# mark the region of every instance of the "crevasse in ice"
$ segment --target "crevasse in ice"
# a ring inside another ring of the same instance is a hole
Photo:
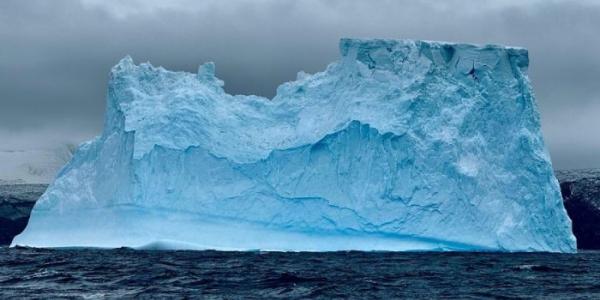
[[[196,74],[170,71],[144,63],[136,66],[128,56],[111,70],[103,135],[84,144],[37,203],[26,230],[14,240],[13,244],[50,247],[76,246],[264,250],[424,250],[575,251],[575,242],[541,134],[539,116],[526,72],[529,58],[526,49],[488,45],[484,46],[422,41],[341,39],[340,43],[341,59],[313,76],[300,71],[297,80],[280,85],[274,98],[226,94],[211,62],[201,66]]]

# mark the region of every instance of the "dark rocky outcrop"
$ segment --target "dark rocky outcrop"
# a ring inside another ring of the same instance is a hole
[[[581,170],[557,171],[556,175],[559,180],[566,210],[573,223],[573,232],[577,239],[577,243],[578,249],[600,249],[600,169]]]
[[[600,169],[585,170],[555,171],[556,175],[560,183],[562,195],[567,212],[573,223],[573,230],[577,240],[578,249],[600,249]],[[43,193],[48,186],[44,184],[0,184],[0,246],[9,245],[14,237],[24,229],[28,221],[30,212],[35,202]]]
[[[0,246],[6,246],[10,244],[15,236],[23,231],[29,219],[30,212],[38,198],[43,194],[47,187],[45,184],[7,184],[5,185],[0,185]]]

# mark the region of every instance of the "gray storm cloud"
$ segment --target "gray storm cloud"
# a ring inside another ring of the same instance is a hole
[[[542,117],[543,130],[556,168],[600,167],[600,39],[597,31],[600,26],[600,5],[593,1],[343,1],[274,1],[104,1],[96,0],[20,1],[6,0],[0,3],[0,151],[54,148],[65,143],[78,143],[99,134],[102,126],[108,70],[123,56],[130,54],[136,62],[148,61],[175,70],[195,71],[202,62],[215,60],[218,76],[224,80],[229,93],[257,94],[272,97],[278,85],[294,78],[298,71],[317,72],[338,57],[337,43],[340,37],[405,38],[523,46],[530,50],[530,72]],[[0,169],[0,179],[12,177],[9,170]]]

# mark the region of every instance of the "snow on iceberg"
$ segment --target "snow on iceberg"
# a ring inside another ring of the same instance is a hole
[[[211,63],[201,65],[197,74],[170,71],[144,63],[136,66],[128,56],[111,70],[105,124],[102,135],[82,145],[36,205],[27,228],[12,244],[45,247],[77,246],[154,248],[300,250],[321,251],[354,249],[358,250],[575,251],[576,244],[540,130],[539,116],[527,76],[528,56],[526,49],[419,41],[341,39],[341,59],[315,75],[300,72],[297,81],[281,84],[274,99],[225,93]]]

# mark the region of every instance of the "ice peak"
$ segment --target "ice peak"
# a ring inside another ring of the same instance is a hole
[[[207,62],[199,66],[197,75],[199,79],[211,78],[215,76],[215,66],[214,62]]]
[[[215,74],[215,63],[213,62],[207,62],[199,66],[197,74],[197,77],[201,82],[205,82],[210,83],[219,87],[222,87],[224,84],[224,82],[216,77]]]
[[[136,66],[131,56],[129,55],[127,55],[119,61],[113,68],[113,72],[125,71],[129,71]]]

